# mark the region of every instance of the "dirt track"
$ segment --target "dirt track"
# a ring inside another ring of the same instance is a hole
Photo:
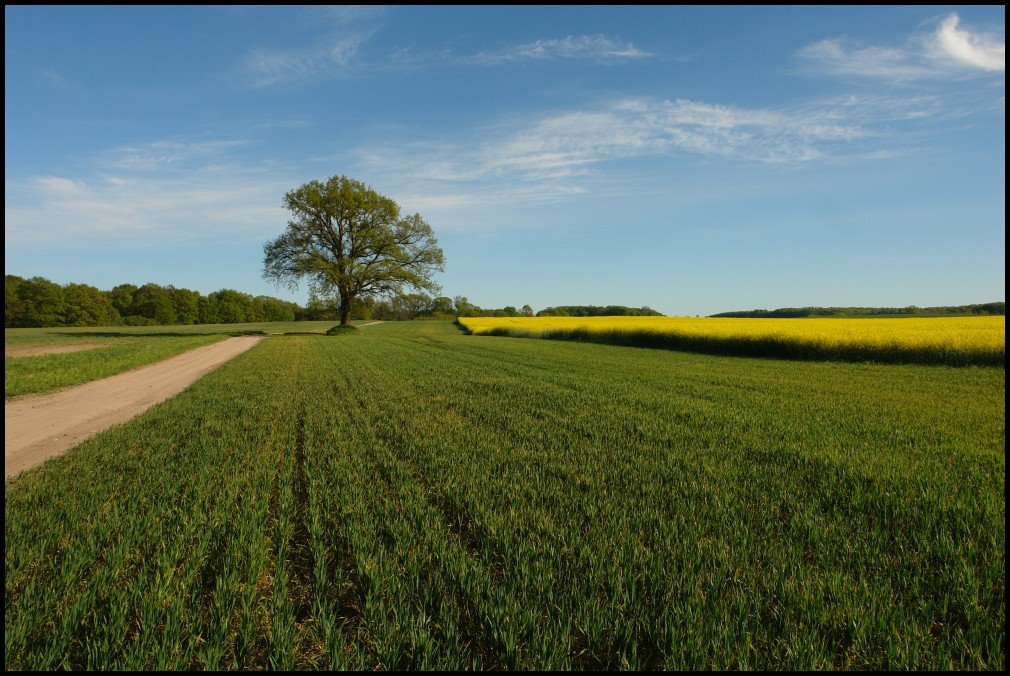
[[[62,454],[85,439],[115,424],[126,421],[178,393],[207,373],[258,343],[262,336],[242,336],[201,347],[160,362],[51,394],[22,397],[5,404],[5,480],[52,457]]]

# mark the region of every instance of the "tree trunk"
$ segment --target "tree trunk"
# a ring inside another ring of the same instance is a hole
[[[340,316],[340,326],[344,327],[349,326],[352,297],[342,295],[341,299]]]

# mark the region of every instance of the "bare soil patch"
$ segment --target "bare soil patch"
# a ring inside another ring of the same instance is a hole
[[[110,343],[87,343],[89,344],[67,345],[37,344],[13,345],[5,345],[5,357],[16,357],[33,356],[53,354],[68,353],[93,349],[107,346]]]
[[[29,395],[5,403],[5,480],[50,458],[64,453],[89,437],[116,424],[124,422],[178,393],[207,373],[258,343],[264,336],[241,336],[197,348],[160,362],[47,395]]]

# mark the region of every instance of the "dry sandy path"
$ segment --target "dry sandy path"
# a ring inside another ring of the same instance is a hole
[[[207,373],[257,344],[263,336],[241,336],[197,348],[171,358],[126,372],[47,395],[30,395],[5,403],[5,479],[63,453],[89,437],[115,424],[126,421],[178,393]]]

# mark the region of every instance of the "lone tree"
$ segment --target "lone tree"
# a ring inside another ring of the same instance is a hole
[[[401,218],[399,206],[391,199],[379,194],[363,183],[337,175],[324,182],[313,180],[286,194],[283,202],[292,215],[284,233],[264,246],[264,278],[294,288],[300,279],[307,277],[314,292],[328,295],[337,294],[340,300],[340,326],[348,326],[352,303],[360,296],[391,296],[402,294],[405,288],[437,292],[440,288],[431,278],[434,273],[444,271],[444,256],[429,224],[418,214]]]

